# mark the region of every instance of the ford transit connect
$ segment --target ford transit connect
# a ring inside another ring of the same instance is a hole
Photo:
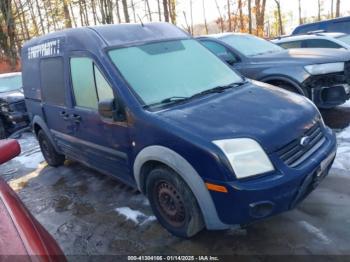
[[[182,237],[191,237],[203,229],[225,229],[235,225],[245,224],[291,209],[310,193],[327,174],[336,153],[336,141],[333,133],[323,122],[319,112],[312,102],[302,96],[261,83],[245,79],[234,71],[202,45],[178,28],[166,23],[151,23],[145,25],[129,24],[69,29],[33,39],[26,43],[22,50],[24,91],[32,125],[47,163],[52,166],[62,165],[66,158],[74,159],[103,173],[114,176],[128,185],[136,187],[148,197],[153,211],[162,225],[173,234]]]

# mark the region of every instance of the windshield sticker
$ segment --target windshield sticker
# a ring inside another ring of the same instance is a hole
[[[34,46],[28,48],[28,59],[33,59],[43,57],[51,56],[55,55],[59,55],[61,50],[60,51],[61,45],[61,41],[60,39],[56,39],[45,43]]]

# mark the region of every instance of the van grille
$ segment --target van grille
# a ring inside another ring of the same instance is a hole
[[[287,166],[292,167],[296,167],[301,164],[319,148],[320,148],[325,141],[326,140],[322,131],[319,122],[311,128],[305,132],[303,136],[299,137],[277,151],[277,153],[280,158]],[[308,137],[308,141],[307,145],[301,145],[301,141],[303,137]]]

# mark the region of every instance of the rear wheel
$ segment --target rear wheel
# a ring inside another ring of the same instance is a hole
[[[6,132],[4,124],[1,118],[0,120],[0,139],[5,139],[6,137]]]
[[[183,238],[190,238],[199,232],[204,228],[204,224],[201,211],[193,194],[188,186],[176,172],[166,167],[157,167],[151,171],[147,177],[146,186],[147,195],[153,211],[161,225],[174,235]]]
[[[65,156],[57,152],[44,132],[45,131],[40,130],[37,135],[40,147],[44,157],[47,163],[51,166],[55,167],[59,166],[63,164],[65,160]]]

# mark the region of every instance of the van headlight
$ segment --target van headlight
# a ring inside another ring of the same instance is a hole
[[[223,152],[229,161],[238,179],[239,178],[244,178],[249,177],[275,170],[269,158],[265,152],[262,148],[255,140],[247,138],[238,138],[237,139],[233,139],[217,140],[212,142],[219,147]]]
[[[339,62],[335,63],[317,64],[312,65],[308,65],[304,67],[306,71],[312,75],[318,75],[331,73],[340,72],[344,71],[344,66],[345,66],[344,62]]]

